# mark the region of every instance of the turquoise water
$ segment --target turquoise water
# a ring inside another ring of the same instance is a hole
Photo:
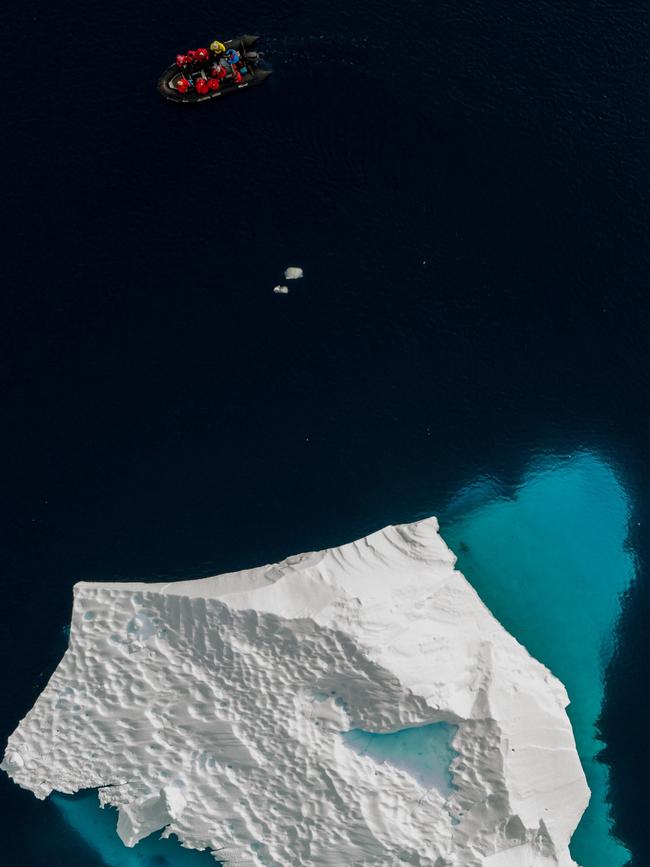
[[[74,796],[52,795],[51,800],[61,812],[66,822],[80,834],[85,842],[100,855],[107,867],[215,867],[216,862],[208,852],[198,852],[194,850],[183,849],[175,837],[163,840],[159,838],[161,832],[156,832],[138,843],[133,849],[125,847],[116,833],[117,811],[111,808],[100,809],[96,791],[88,790]]]
[[[621,595],[635,577],[635,560],[626,546],[631,512],[630,500],[612,467],[595,453],[582,453],[570,459],[543,459],[530,469],[514,492],[506,492],[492,479],[469,485],[451,504],[441,522],[441,534],[458,556],[458,565],[499,621],[566,685],[571,702],[568,711],[575,733],[578,749],[592,793],[591,803],[571,843],[572,856],[584,867],[619,867],[629,860],[628,852],[612,835],[607,801],[608,769],[595,758],[604,745],[598,740],[596,724],[603,701],[605,669],[613,648]]]
[[[372,733],[356,728],[342,734],[346,745],[361,755],[366,755],[380,764],[386,763],[406,772],[425,788],[435,788],[446,796],[452,791],[452,777],[450,771],[450,763],[457,754],[451,747],[451,742],[458,727],[453,725],[442,722],[402,730],[388,734]]]

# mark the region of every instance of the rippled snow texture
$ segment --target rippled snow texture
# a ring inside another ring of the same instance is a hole
[[[241,865],[390,865],[518,867],[572,864],[567,843],[587,803],[588,792],[566,712],[567,697],[563,686],[498,624],[454,565],[455,559],[438,534],[435,518],[414,524],[387,528],[360,541],[322,552],[292,557],[280,564],[194,581],[165,584],[77,584],[69,649],[39,700],[9,741],[2,767],[19,783],[39,796],[98,786],[100,801],[119,808],[118,833],[128,846],[159,829],[176,834],[189,848],[211,848],[219,859]],[[453,787],[438,786],[407,750],[407,764],[351,747],[344,734],[354,729],[399,740],[401,732],[441,723],[457,727],[451,744]]]

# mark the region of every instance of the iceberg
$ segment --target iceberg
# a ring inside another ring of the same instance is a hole
[[[15,782],[40,797],[97,788],[100,803],[118,808],[118,836],[129,847],[158,830],[164,838],[174,833],[186,848],[211,851],[217,860],[238,865],[351,865],[448,867],[570,867],[569,842],[590,797],[567,712],[568,697],[564,686],[499,624],[455,566],[455,557],[439,535],[436,518],[388,527],[358,541],[319,552],[293,556],[280,563],[202,579],[161,584],[80,582],[76,585],[69,648],[36,704],[10,737],[1,767]]]

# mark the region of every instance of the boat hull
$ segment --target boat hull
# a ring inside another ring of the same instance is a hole
[[[220,98],[262,84],[271,74],[271,70],[261,64],[259,57],[252,61],[248,61],[248,53],[258,40],[259,36],[245,35],[224,42],[226,49],[233,48],[238,51],[247,62],[249,69],[249,74],[238,84],[224,80],[219,90],[201,94],[192,89],[184,93],[180,93],[174,86],[175,80],[183,75],[175,63],[163,72],[158,81],[157,89],[164,98],[172,102],[184,104],[192,104]]]

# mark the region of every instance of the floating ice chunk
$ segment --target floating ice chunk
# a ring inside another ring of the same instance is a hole
[[[298,267],[291,266],[286,269],[284,273],[286,279],[288,280],[299,279],[303,277],[304,273],[302,268]]]
[[[289,290],[287,286],[285,285],[277,285],[273,288],[273,292],[277,294],[288,294]]]

